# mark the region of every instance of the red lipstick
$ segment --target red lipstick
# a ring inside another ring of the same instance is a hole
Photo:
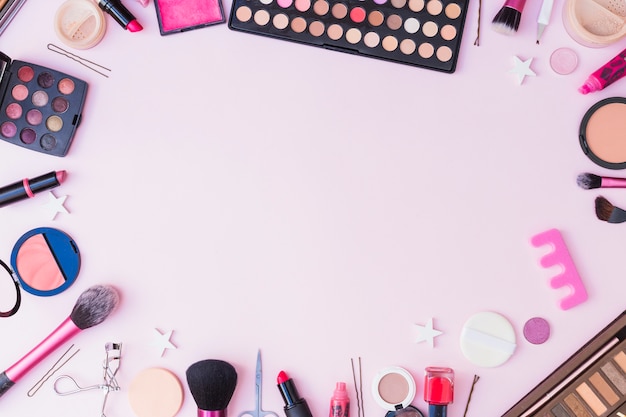
[[[312,415],[308,405],[305,399],[301,398],[292,379],[282,370],[277,377],[277,385],[285,404],[284,410],[287,417],[312,417]]]

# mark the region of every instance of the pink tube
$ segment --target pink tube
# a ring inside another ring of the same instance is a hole
[[[226,410],[204,410],[198,409],[197,417],[226,417]]]
[[[615,57],[590,75],[583,85],[579,88],[579,92],[583,94],[587,94],[591,92],[602,90],[614,82],[620,79],[626,75],[626,48]]]
[[[20,379],[30,370],[46,357],[69,339],[82,330],[68,317],[47,337],[21,359],[5,371],[6,376],[14,383]]]
[[[506,0],[504,7],[507,7],[512,8],[520,12],[522,12],[524,8],[526,0]]]

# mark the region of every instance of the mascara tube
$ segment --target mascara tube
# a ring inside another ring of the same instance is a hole
[[[277,378],[277,385],[285,404],[284,410],[287,417],[312,417],[312,415],[306,400],[300,397],[295,385],[292,379],[288,377],[284,371],[281,371]]]

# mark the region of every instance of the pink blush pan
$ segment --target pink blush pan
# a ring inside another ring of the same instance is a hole
[[[165,35],[173,33],[177,33],[225,22],[225,17],[221,0],[155,0],[155,6],[161,35]]]
[[[63,274],[48,247],[43,235],[39,234],[31,237],[24,242],[17,256],[16,265],[20,275],[29,277],[29,285],[42,291],[49,291],[59,287],[65,283],[65,279]]]
[[[612,97],[600,101],[590,108],[583,118],[580,129],[579,140],[584,153],[595,163],[605,168],[612,169],[626,169],[626,98],[618,97]]]

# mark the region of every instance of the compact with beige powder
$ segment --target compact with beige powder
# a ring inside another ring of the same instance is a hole
[[[411,404],[415,398],[416,390],[415,380],[407,370],[401,367],[393,366],[381,370],[376,375],[372,384],[372,393],[375,400],[378,405],[387,410],[385,417],[423,417],[423,413]]]
[[[602,167],[610,169],[626,169],[626,98],[620,97],[611,97],[599,101],[588,110],[582,120],[579,135],[580,144],[584,153],[594,162]]]

